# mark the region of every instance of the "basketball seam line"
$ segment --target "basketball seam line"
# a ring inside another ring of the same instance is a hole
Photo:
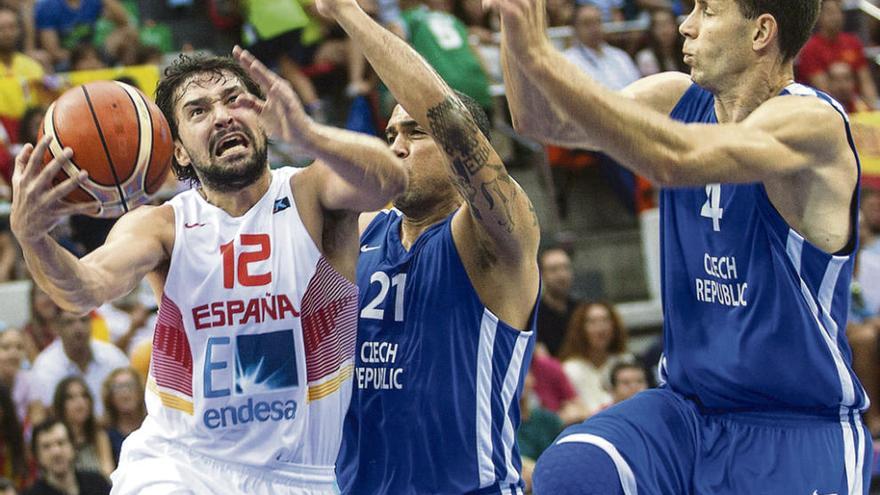
[[[141,144],[142,125],[139,110],[137,104],[131,94],[124,88],[122,88],[124,92],[129,99],[136,114],[137,127],[137,133],[138,141],[136,146],[137,152],[134,158],[134,162],[132,166],[133,171],[130,177],[137,175],[139,162],[141,157],[140,149],[142,142]],[[146,192],[146,177],[149,166],[149,161],[144,169],[143,186],[145,194]],[[118,85],[124,84],[114,81]],[[152,122],[150,128],[150,132],[152,132]],[[147,111],[149,114],[149,109],[147,106]]]
[[[148,196],[149,194],[147,190],[151,184],[148,184],[149,174],[151,167],[154,154],[155,144],[155,136],[149,149],[149,155],[144,170],[143,185],[144,191]],[[150,125],[150,133],[154,133],[153,117],[149,107],[149,104],[144,96],[139,93],[138,95],[144,103],[147,110],[147,115]],[[139,127],[140,125],[140,118],[139,120]]]
[[[101,124],[94,109],[87,89],[83,85],[82,90],[86,99],[89,109],[92,115],[107,159],[119,193],[124,212],[128,212],[129,210],[126,199],[119,180],[118,175],[108,148],[105,137],[101,128]]]

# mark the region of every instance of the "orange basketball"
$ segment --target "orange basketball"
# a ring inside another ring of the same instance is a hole
[[[138,89],[118,81],[99,81],[85,84],[68,90],[48,108],[39,135],[51,135],[52,140],[44,159],[44,166],[65,147],[73,148],[74,154],[70,166],[63,168],[53,180],[56,185],[77,174],[80,169],[88,170],[89,176],[80,187],[65,197],[65,201],[73,203],[100,201],[103,208],[93,216],[105,218],[116,217],[150,200],[150,196],[158,191],[166,177],[170,166],[173,148],[170,128],[160,109]]]

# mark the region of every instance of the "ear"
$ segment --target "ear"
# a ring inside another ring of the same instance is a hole
[[[759,16],[753,23],[754,32],[753,37],[753,49],[757,52],[766,50],[770,46],[778,39],[778,24],[775,18],[767,12]]]
[[[191,160],[189,154],[179,140],[174,141],[174,157],[176,161],[179,165],[183,167],[191,165]]]

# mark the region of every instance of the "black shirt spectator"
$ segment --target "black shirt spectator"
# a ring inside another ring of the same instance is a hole
[[[550,354],[557,357],[565,335],[568,323],[577,303],[571,295],[571,291],[573,280],[573,272],[570,258],[567,252],[560,248],[551,248],[542,252],[539,256],[539,264],[542,280],[542,293],[538,308],[537,329],[537,342],[544,345]]]

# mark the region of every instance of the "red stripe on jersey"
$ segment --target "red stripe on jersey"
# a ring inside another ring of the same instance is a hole
[[[309,282],[302,300],[301,318],[305,349],[308,381],[313,382],[320,380],[336,372],[343,363],[353,359],[355,350],[358,306],[358,288],[333,269],[323,256],[318,261],[316,272]]]
[[[173,390],[192,398],[192,388],[193,362],[191,349],[186,334],[180,310],[172,300],[163,294],[154,334],[151,364],[151,373],[159,387]]]

